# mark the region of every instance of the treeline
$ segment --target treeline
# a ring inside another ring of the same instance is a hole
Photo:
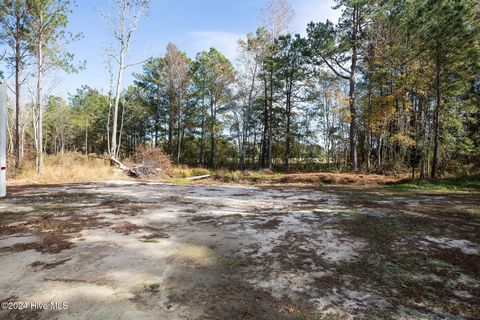
[[[36,110],[27,104],[24,110],[25,126],[20,125],[19,144],[22,150],[30,144],[49,153],[73,150],[125,158],[143,146],[161,147],[175,163],[214,167],[283,169],[288,170],[350,170],[368,172],[409,172],[423,178],[447,173],[468,174],[480,167],[480,7],[476,0],[426,0],[404,1],[338,0],[336,8],[342,12],[338,24],[327,22],[309,23],[304,36],[292,34],[290,28],[294,10],[283,0],[270,0],[262,15],[262,26],[238,42],[238,58],[232,62],[214,48],[199,53],[194,57],[189,57],[172,43],[168,45],[164,56],[151,58],[143,66],[143,71],[134,75],[136,81],[121,91],[121,75],[114,81],[113,72],[109,94],[84,85],[67,100],[50,96],[44,107],[43,144],[33,144],[38,126],[28,110]],[[9,119],[9,149],[15,154],[16,137],[12,132],[15,118],[13,112]],[[32,99],[32,106],[39,103]]]

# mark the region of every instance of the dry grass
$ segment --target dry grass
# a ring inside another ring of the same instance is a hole
[[[298,174],[289,174],[277,180],[281,183],[307,183],[341,185],[386,185],[396,183],[402,180],[402,177],[388,176],[372,174],[344,173],[300,173]]]
[[[99,181],[110,180],[129,179],[121,171],[111,166],[107,161],[88,157],[79,153],[69,152],[57,155],[49,155],[45,156],[45,162],[42,174],[37,174],[34,162],[25,163],[21,171],[15,174],[15,177],[9,179],[8,184],[11,185],[34,184],[76,183],[90,182]]]

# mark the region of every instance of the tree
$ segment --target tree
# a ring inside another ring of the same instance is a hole
[[[16,168],[20,168],[21,164],[20,139],[20,110],[21,86],[24,82],[26,77],[22,79],[21,71],[25,66],[25,59],[28,52],[28,46],[27,37],[30,21],[26,0],[7,0],[0,3],[0,11],[4,12],[0,16],[0,39],[8,45],[11,50],[11,54],[6,58],[10,65],[15,71],[15,159],[15,164]]]
[[[149,109],[149,113],[152,117],[153,127],[154,147],[157,147],[160,143],[161,138],[164,134],[162,124],[166,122],[167,116],[167,104],[164,83],[161,75],[165,65],[163,57],[155,57],[146,62],[143,66],[143,72],[139,74],[134,74],[136,79],[134,83],[140,90],[142,96]]]
[[[37,157],[37,170],[40,174],[43,166],[43,82],[45,74],[53,68],[58,67],[68,71],[76,71],[71,63],[74,55],[64,52],[63,47],[68,40],[65,34],[65,29],[68,23],[68,16],[71,4],[70,0],[28,0],[27,4],[31,19],[30,46],[35,58],[37,82],[36,93],[36,101],[38,113],[37,128],[38,132]],[[77,38],[81,35],[76,35],[73,39]]]
[[[93,145],[89,145],[89,135],[92,141],[98,141],[102,132],[101,127],[98,122],[104,117],[108,106],[108,98],[97,90],[83,85],[70,99],[70,103],[72,115],[72,119],[75,123],[76,127],[81,128],[84,134],[84,151],[87,155],[89,151],[94,152]],[[95,124],[99,129],[95,130]]]
[[[182,108],[190,79],[189,70],[190,67],[188,59],[184,53],[181,53],[173,43],[169,43],[167,47],[167,52],[164,59],[164,65],[163,72],[160,79],[165,82],[165,85],[170,104],[169,121],[169,150],[172,155],[173,153],[173,136],[173,130],[176,125],[177,133],[177,149],[176,160],[178,164],[180,161],[182,134]]]
[[[357,68],[360,55],[361,46],[364,35],[363,30],[367,23],[368,9],[368,0],[338,0],[336,8],[343,7],[342,15],[339,22],[336,26],[330,21],[309,24],[307,30],[311,50],[314,63],[319,64],[324,64],[338,77],[349,81],[350,139],[350,161],[351,169],[355,171],[358,169],[357,156],[357,117],[356,94]]]
[[[67,142],[69,128],[72,122],[70,109],[68,105],[67,101],[60,97],[50,96],[46,107],[45,114],[45,125],[46,131],[50,131],[51,138],[50,149],[55,154],[59,153],[64,153],[66,149],[68,141]]]
[[[441,114],[444,108],[445,102],[460,90],[477,76],[475,68],[478,64],[478,2],[473,0],[458,1],[454,0],[444,0],[438,1],[426,0],[419,7],[417,18],[418,33],[424,54],[434,62],[435,74],[435,81],[433,85],[435,92],[435,108],[433,114],[434,145],[431,172],[431,177],[435,178],[437,174],[437,167],[439,155]]]
[[[253,131],[254,135],[252,148],[253,152],[255,148],[256,133],[257,127],[260,123],[257,116],[261,116],[261,104],[258,98],[261,92],[260,73],[265,42],[261,35],[262,31],[259,29],[256,35],[249,33],[246,41],[239,39],[240,55],[238,61],[236,83],[237,99],[236,103],[232,104],[233,127],[233,131],[236,132],[239,155],[239,165],[241,169],[245,169],[245,164],[248,140]],[[256,161],[252,155],[252,164]]]
[[[197,76],[196,78],[203,82],[205,98],[208,99],[208,104],[210,111],[210,115],[208,121],[210,128],[210,164],[213,168],[215,165],[215,161],[216,147],[215,136],[218,129],[218,115],[219,107],[228,102],[229,96],[229,86],[233,83],[235,76],[235,71],[231,63],[228,59],[215,49],[211,48],[208,52],[202,52],[197,55],[196,60],[196,70]]]
[[[149,4],[149,0],[114,0],[112,6],[113,16],[106,13],[102,14],[111,30],[112,38],[117,42],[117,47],[116,52],[110,55],[118,65],[117,74],[115,84],[115,95],[113,109],[113,116],[112,133],[110,155],[112,158],[116,158],[117,146],[117,142],[119,107],[122,89],[124,73],[127,68],[131,66],[126,61],[132,37],[137,29],[141,17],[147,14]]]
[[[293,19],[295,14],[293,9],[286,0],[269,0],[266,7],[261,12],[260,19],[264,28],[256,35],[268,38],[266,45],[262,47],[263,68],[264,92],[264,102],[265,106],[264,113],[264,127],[262,139],[262,147],[261,166],[265,166],[265,159],[268,163],[268,168],[272,168],[273,123],[274,83],[273,75],[275,70],[275,66],[272,58],[276,50],[275,40],[279,37],[290,33]],[[261,32],[266,30],[267,34]]]
[[[285,141],[284,164],[285,169],[288,169],[289,161],[291,150],[292,134],[291,130],[292,124],[293,111],[296,95],[302,80],[304,80],[307,72],[305,59],[307,46],[306,40],[297,35],[293,37],[289,35],[279,37],[277,42],[278,52],[274,57],[275,63],[278,67],[275,73],[277,80],[282,84],[282,93],[285,97]]]

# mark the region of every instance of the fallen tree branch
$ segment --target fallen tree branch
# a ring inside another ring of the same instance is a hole
[[[196,180],[200,180],[205,179],[211,176],[212,175],[203,175],[201,176],[189,177],[185,179],[193,181]]]
[[[130,168],[126,166],[117,159],[114,157],[110,157],[110,161],[111,161],[116,164],[119,168],[120,169],[123,171],[125,171],[129,172],[131,170]]]

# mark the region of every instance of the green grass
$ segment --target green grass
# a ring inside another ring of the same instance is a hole
[[[217,265],[222,269],[229,271],[232,271],[238,269],[240,266],[241,268],[241,262],[238,260],[234,258],[224,258],[217,261]]]
[[[174,168],[172,170],[174,178],[185,178],[198,176],[207,175],[212,173],[209,169],[205,168],[199,168],[183,166],[179,166]]]
[[[480,180],[474,179],[475,180],[463,179],[441,179],[443,180],[421,181],[415,181],[390,185],[386,187],[388,189],[398,191],[420,190],[433,191],[480,191]]]
[[[167,182],[177,185],[187,185],[192,184],[192,180],[191,180],[184,178],[170,178],[166,180],[168,181]]]
[[[152,293],[157,292],[158,292],[160,285],[159,283],[152,283],[144,286],[146,290],[152,292]]]
[[[261,180],[271,180],[278,179],[284,176],[284,174],[280,173],[268,173],[256,172],[252,172],[245,176],[246,181],[247,180],[254,180],[252,181]]]
[[[142,240],[142,242],[147,243],[159,243],[159,241],[155,239],[145,239],[147,240]]]

